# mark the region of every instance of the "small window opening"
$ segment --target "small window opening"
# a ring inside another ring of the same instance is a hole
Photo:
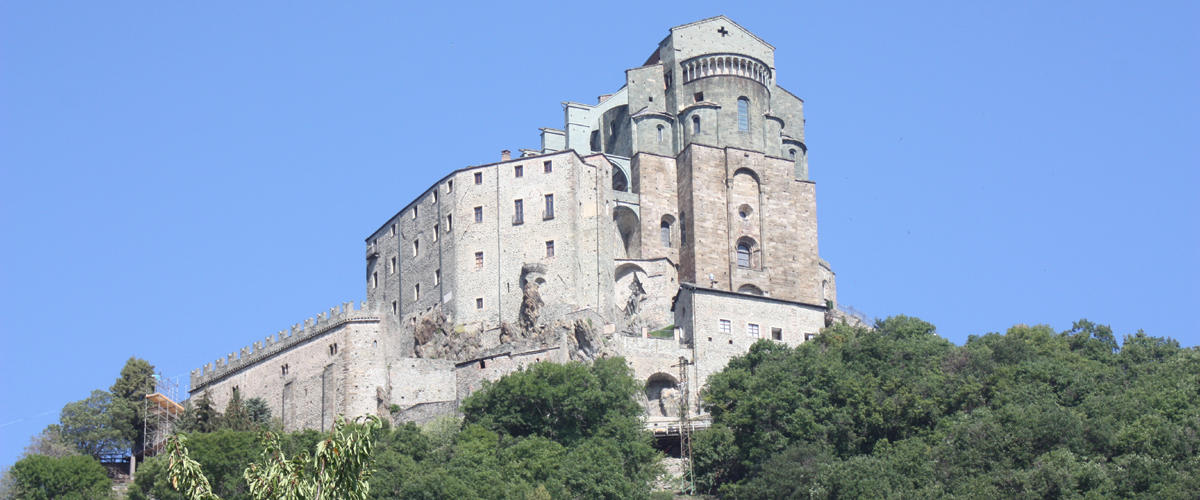
[[[554,194],[546,194],[545,197],[545,204],[543,220],[547,220],[554,218]]]
[[[483,309],[484,307],[484,299],[482,298],[477,298],[476,301],[476,308],[479,309]]]
[[[749,105],[749,100],[744,97],[738,98],[738,130],[744,132],[749,131],[748,121]]]
[[[694,102],[701,102],[705,99],[704,98],[703,92],[698,92],[694,94]]]
[[[719,321],[720,333],[731,334],[731,320],[721,319]]]
[[[658,125],[657,128],[657,142],[659,143],[663,143],[664,139],[664,128],[662,125]]]
[[[807,333],[809,334],[805,334],[805,341],[813,340],[815,338],[816,334],[812,333]]]
[[[338,352],[338,344],[334,343],[329,346],[330,355],[336,355]]]
[[[446,231],[447,233],[451,232],[452,228],[452,215],[447,215],[446,219],[447,221],[447,226]]]
[[[433,227],[432,238],[434,242],[438,241],[439,237],[439,225],[435,224]]]
[[[745,243],[739,243],[737,247],[737,263],[739,268],[750,269],[750,256],[751,258],[750,247]]]
[[[391,305],[392,313],[393,316],[397,316],[399,311],[398,306],[398,301],[392,301]]]
[[[390,260],[389,267],[388,272],[389,270],[389,274],[394,274],[397,266],[397,257],[393,256]]]
[[[412,247],[413,255],[414,257],[419,255],[419,250],[420,244],[419,239],[415,239],[413,242]]]
[[[440,269],[438,269],[434,271],[434,279],[433,284],[436,286],[440,284]]]
[[[432,203],[436,204],[438,200],[438,194],[436,190],[431,191],[431,203]]]
[[[544,169],[544,173],[552,173],[553,171],[553,165],[552,161],[545,161],[543,164]]]
[[[389,236],[395,236],[397,229],[398,224],[394,223],[393,223],[389,231]]]
[[[555,252],[554,241],[552,240],[546,242],[546,257],[555,257]]]
[[[693,128],[693,134],[697,134],[701,133],[701,120],[699,116],[692,116]]]
[[[372,289],[376,288],[378,283],[377,272],[373,272],[372,274],[371,281],[371,287]]]
[[[413,298],[414,302],[419,300],[420,298],[420,284],[418,283],[414,284],[413,293]]]
[[[784,340],[782,338],[782,329],[780,328],[772,328],[772,339],[778,341]]]
[[[475,268],[482,268],[484,263],[484,252],[475,252]]]
[[[759,337],[760,332],[759,329],[759,325],[755,324],[747,324],[747,332],[749,336],[755,337]]]
[[[483,183],[483,179],[482,174],[481,172],[478,172],[474,173],[474,184],[479,185]]]
[[[453,190],[453,180],[448,180],[446,185],[447,187],[446,192],[450,194]]]
[[[523,177],[523,165],[518,165],[514,166],[514,176],[518,178]]]
[[[513,224],[523,224],[523,200],[517,199],[519,200],[514,200],[514,211]]]
[[[475,223],[479,223],[483,222],[483,206],[478,206],[474,208]]]
[[[666,221],[662,221],[660,224],[660,237],[662,246],[667,248],[671,248],[671,240],[670,235],[671,231],[670,227],[670,223]]]
[[[412,212],[411,217],[413,220],[417,219],[418,215],[418,211],[419,207],[415,206],[414,205]]]
[[[480,360],[479,367],[481,369],[485,369],[486,367],[486,360]]]

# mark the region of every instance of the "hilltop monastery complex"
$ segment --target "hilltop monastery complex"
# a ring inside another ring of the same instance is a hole
[[[244,398],[262,397],[288,429],[328,429],[337,415],[377,414],[397,421],[420,421],[455,412],[463,399],[489,381],[538,361],[564,362],[622,355],[646,386],[644,404],[651,421],[678,415],[681,359],[686,361],[690,413],[695,414],[704,380],[761,338],[796,346],[818,332],[837,305],[834,273],[818,252],[815,184],[809,180],[802,100],[778,85],[772,46],[722,15],[671,29],[642,65],[625,71],[625,86],[591,104],[566,102],[562,128],[541,128],[541,148],[501,154],[500,162],[455,169],[385,221],[365,239],[365,304],[345,303],[191,372],[190,395],[208,394],[220,408],[236,388]]]

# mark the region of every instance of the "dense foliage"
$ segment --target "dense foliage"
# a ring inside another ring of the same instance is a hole
[[[14,497],[24,500],[91,500],[108,499],[112,497],[111,483],[103,466],[91,456],[75,455],[56,458],[43,455],[32,455],[15,463],[9,472],[12,476]]]
[[[763,341],[710,378],[703,396],[715,427],[695,436],[696,473],[703,489],[734,499],[951,498],[1200,498],[1200,350],[1180,348],[1176,341],[1139,334],[1127,336],[1119,347],[1109,328],[1081,320],[1069,331],[1057,333],[1044,326],[1015,326],[1004,335],[973,336],[960,348],[937,336],[932,324],[899,315],[876,323],[876,330],[839,325],[826,329],[815,340],[794,348]]]
[[[410,424],[395,428],[379,441],[372,499],[501,499],[524,500],[528,498],[648,499],[651,483],[660,474],[659,457],[638,417],[643,412],[634,398],[642,386],[633,378],[623,358],[599,359],[591,363],[538,363],[493,382],[485,382],[483,389],[464,400],[464,421],[444,420],[422,429]]]

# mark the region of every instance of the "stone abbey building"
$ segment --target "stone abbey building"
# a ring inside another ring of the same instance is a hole
[[[688,361],[689,406],[693,415],[704,380],[761,338],[796,345],[818,332],[836,301],[834,274],[818,253],[815,184],[809,180],[802,100],[778,86],[772,46],[722,15],[674,28],[641,66],[626,70],[626,85],[592,104],[565,102],[565,126],[541,129],[541,149],[502,154],[499,162],[454,170],[366,237],[365,264],[366,303],[344,304],[191,372],[191,396],[205,393],[222,406],[236,387],[244,397],[263,397],[288,429],[329,428],[336,415],[380,414],[401,421],[420,421],[455,411],[462,400],[483,383],[534,362],[583,360],[622,355],[646,386],[644,402],[650,422],[678,415],[681,356]]]

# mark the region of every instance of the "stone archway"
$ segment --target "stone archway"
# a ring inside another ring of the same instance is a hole
[[[649,377],[646,384],[647,412],[650,417],[679,417],[678,404],[679,390],[677,378],[669,374],[658,372]]]

